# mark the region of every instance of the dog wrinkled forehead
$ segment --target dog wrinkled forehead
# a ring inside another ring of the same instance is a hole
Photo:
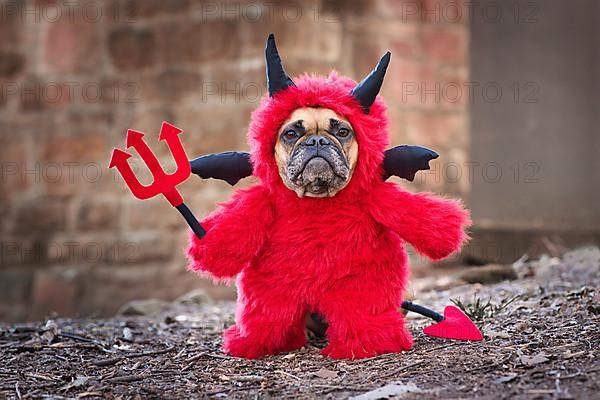
[[[295,127],[305,133],[318,133],[324,131],[329,131],[342,124],[351,126],[350,122],[344,117],[338,114],[333,110],[327,108],[317,107],[304,107],[295,110],[283,123],[280,129],[280,133],[288,127]]]

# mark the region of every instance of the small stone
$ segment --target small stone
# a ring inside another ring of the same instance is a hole
[[[533,356],[521,355],[520,358],[521,363],[526,366],[533,366],[544,363],[549,361],[549,359],[542,354],[538,354]]]
[[[147,300],[133,300],[126,304],[118,311],[118,315],[129,316],[145,316],[154,315],[158,314],[166,309],[169,304],[165,302],[157,299],[149,299]]]
[[[323,379],[330,379],[337,378],[339,374],[335,371],[330,370],[325,368],[322,368],[313,374],[316,376]]]
[[[458,278],[468,283],[474,284],[472,283],[491,284],[501,282],[507,280],[514,280],[518,278],[512,265],[490,264],[485,266],[469,268],[461,272],[458,276]]]
[[[124,327],[122,333],[123,339],[127,341],[132,341],[133,339],[133,332],[130,328],[126,327]]]
[[[206,304],[212,302],[211,298],[208,295],[205,290],[201,289],[195,289],[179,297],[175,301],[176,303],[196,305]]]

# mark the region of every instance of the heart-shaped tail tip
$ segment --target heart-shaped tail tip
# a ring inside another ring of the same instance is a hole
[[[425,328],[423,332],[427,335],[437,337],[457,340],[478,341],[483,340],[483,336],[475,324],[470,320],[468,316],[455,306],[449,305],[444,310],[444,320],[440,322]]]

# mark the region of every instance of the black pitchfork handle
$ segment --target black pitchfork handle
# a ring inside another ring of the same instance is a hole
[[[442,321],[446,318],[440,314],[432,310],[420,305],[413,303],[409,301],[404,301],[401,306],[402,308],[430,318],[438,322]]]
[[[182,215],[192,230],[199,239],[201,239],[206,235],[206,231],[201,225],[192,212],[185,204],[186,203],[182,203],[175,207]]]

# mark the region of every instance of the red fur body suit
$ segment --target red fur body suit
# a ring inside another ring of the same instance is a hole
[[[324,316],[329,325],[327,332],[329,343],[321,353],[336,358],[362,358],[388,352],[400,352],[411,348],[412,340],[399,310],[408,276],[407,256],[402,243],[407,242],[432,259],[438,260],[459,249],[466,237],[464,229],[469,222],[468,214],[457,202],[422,193],[412,194],[389,182],[382,181],[382,161],[388,142],[388,120],[385,106],[379,96],[366,114],[350,93],[356,82],[333,74],[327,78],[305,76],[296,81],[294,85],[264,100],[253,114],[248,133],[255,176],[260,177],[260,183],[236,192],[233,198],[201,222],[208,232],[202,240],[192,235],[189,253],[192,270],[208,273],[219,280],[237,276],[238,298],[236,323],[224,333],[224,351],[234,356],[254,358],[300,348],[306,343],[305,318],[308,312],[317,312]],[[274,155],[274,148],[279,128],[292,112],[301,107],[323,107],[331,109],[348,120],[354,129],[359,147],[357,164],[350,183],[336,195],[328,198],[299,197],[285,186],[279,175]]]

